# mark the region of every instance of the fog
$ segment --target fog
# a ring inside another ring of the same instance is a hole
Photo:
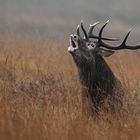
[[[118,32],[123,30],[125,31],[134,26],[137,30],[133,31],[136,33],[139,33],[140,27],[140,15],[139,17],[140,10],[139,5],[140,7],[140,0],[0,0],[0,31],[12,31],[33,32],[37,32],[49,34],[67,34],[71,32],[75,31],[76,26],[82,18],[87,27],[89,23],[92,23],[98,21],[104,22],[109,19],[111,19],[111,26],[112,30],[117,30]]]

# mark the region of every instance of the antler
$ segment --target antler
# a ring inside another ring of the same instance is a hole
[[[87,39],[88,41],[88,36],[84,27],[83,22],[82,20],[80,24],[80,25],[77,26],[77,35],[81,37],[79,29],[81,24],[81,27],[84,34],[86,40]]]
[[[91,25],[90,26],[88,32],[88,38],[91,38],[100,39],[100,37],[93,34],[93,29],[101,22],[97,22]],[[120,39],[114,38],[106,38],[102,37],[101,36],[102,40],[114,41],[118,41]]]
[[[92,38],[96,39],[100,39],[100,37],[93,34],[93,29],[101,22],[97,22],[92,25],[91,24],[87,33],[84,27],[83,22],[82,20],[80,24],[80,25],[77,26],[77,35],[81,37],[79,29],[81,25],[81,28],[84,34],[85,38],[85,39],[89,40],[88,39]],[[120,39],[114,38],[107,38],[101,37],[102,40],[114,41],[118,41]]]
[[[114,47],[107,44],[102,41],[103,40],[102,37],[103,30],[106,26],[108,24],[109,20],[102,26],[102,27],[99,33],[99,38],[97,42],[96,42],[98,46],[98,47],[102,47],[101,46],[105,48],[114,50],[129,49],[131,50],[140,49],[140,44],[134,45],[136,46],[132,46],[126,45],[126,44],[128,37],[129,36],[131,31],[133,30],[131,28],[128,33],[126,35],[122,43],[121,44],[121,45]]]

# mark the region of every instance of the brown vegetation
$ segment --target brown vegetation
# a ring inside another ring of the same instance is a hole
[[[121,118],[117,120],[112,118],[109,114],[103,113],[101,118],[98,120],[88,116],[82,115],[81,105],[82,107],[80,85],[78,79],[77,71],[71,57],[67,52],[68,43],[59,39],[43,38],[44,37],[38,38],[23,36],[16,34],[10,34],[8,35],[0,36],[0,139],[3,140],[73,140],[126,140],[139,140],[140,138],[140,85],[140,63],[139,59],[140,57],[139,52],[120,51],[106,60],[119,78],[127,90],[125,103]]]

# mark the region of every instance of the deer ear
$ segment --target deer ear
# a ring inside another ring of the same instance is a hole
[[[115,51],[109,50],[101,49],[97,52],[98,54],[99,55],[104,57],[108,57],[111,56],[114,52]]]

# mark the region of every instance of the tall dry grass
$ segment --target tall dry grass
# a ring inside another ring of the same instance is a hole
[[[0,140],[74,140],[139,140],[140,138],[140,85],[140,56],[139,52],[130,52],[126,51],[122,52],[118,52],[113,56],[107,59],[107,61],[114,72],[121,81],[127,90],[125,97],[127,99],[124,104],[124,110],[120,119],[115,119],[104,113],[101,119],[95,119],[89,116],[83,115],[81,109],[82,104],[81,99],[80,85],[78,79],[77,70],[70,55],[67,52],[67,42],[60,39],[46,38],[41,37],[37,38],[10,33],[9,35],[0,36]]]

